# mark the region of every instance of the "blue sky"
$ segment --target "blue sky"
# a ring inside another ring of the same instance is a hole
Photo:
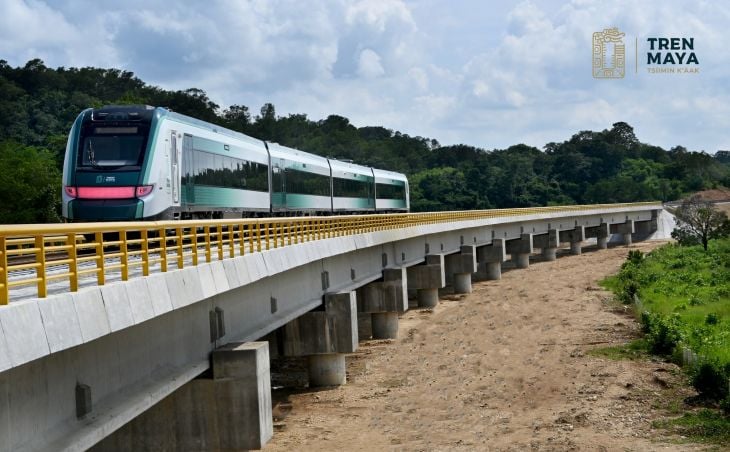
[[[563,141],[579,130],[602,130],[621,120],[633,125],[640,140],[668,148],[677,145],[712,153],[719,149],[730,149],[730,5],[724,2],[644,1],[532,1],[512,2],[412,0],[207,1],[175,0],[79,1],[3,0],[0,4],[0,58],[16,66],[38,56],[49,66],[82,66],[113,67],[131,71],[143,80],[166,89],[201,88],[221,107],[243,103],[255,113],[265,101],[275,103],[277,114],[304,113],[316,120],[335,113],[349,118],[356,126],[377,125],[438,140],[443,144],[464,143],[493,150],[521,142],[541,148],[549,141]],[[700,74],[648,74],[645,65],[647,37],[693,37]],[[628,75],[622,80],[595,80],[591,73],[591,33],[615,26],[626,33]],[[639,69],[633,73],[634,39],[638,39]]]

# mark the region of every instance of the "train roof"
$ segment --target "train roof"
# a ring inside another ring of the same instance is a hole
[[[373,175],[371,166],[369,167],[353,163],[354,162],[342,161],[333,159],[329,159],[330,165],[332,169],[333,175],[337,172],[344,173],[350,172],[349,173],[365,175],[372,177]]]
[[[293,148],[281,145],[277,143],[267,142],[269,151],[272,158],[290,159],[296,157],[297,162],[315,165],[322,167],[329,168],[328,159],[324,157],[309,153]]]
[[[394,180],[407,181],[407,177],[404,174],[392,171],[373,168],[374,175],[376,179],[382,178],[383,179],[390,179]]]

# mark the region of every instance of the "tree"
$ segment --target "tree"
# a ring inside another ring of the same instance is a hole
[[[0,207],[0,224],[23,223],[50,223],[59,221],[58,211],[61,187],[60,173],[57,169],[53,154],[46,150],[32,147],[27,147],[12,142],[6,141],[0,143],[0,197],[3,201]]]
[[[683,201],[675,213],[677,221],[677,226],[671,234],[681,245],[690,245],[701,243],[704,249],[707,250],[709,240],[727,236],[730,235],[730,221],[725,213],[717,210],[711,202],[703,200],[699,195],[695,195]]]

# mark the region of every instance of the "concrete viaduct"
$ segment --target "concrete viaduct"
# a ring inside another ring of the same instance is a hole
[[[612,237],[626,244],[655,230],[661,203],[642,203],[441,213],[192,222],[1,226],[0,315],[0,451],[43,450],[238,450],[262,447],[272,435],[270,353],[308,357],[310,386],[344,385],[346,356],[358,348],[358,318],[370,318],[373,338],[396,338],[399,314],[407,310],[409,291],[424,308],[438,304],[439,289],[450,283],[457,293],[471,292],[472,278],[499,279],[504,261],[511,259],[519,269],[527,267],[537,248],[546,260],[555,260],[557,248],[569,245],[571,254],[579,254],[589,240],[604,249]]]

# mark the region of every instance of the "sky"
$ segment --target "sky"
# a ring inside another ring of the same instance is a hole
[[[604,130],[620,120],[631,124],[639,140],[669,149],[677,145],[710,153],[730,147],[730,32],[730,2],[654,0],[650,1],[575,0],[571,1],[399,0],[175,0],[80,1],[76,0],[0,0],[0,57],[15,67],[40,57],[48,67],[112,67],[134,72],[142,81],[170,90],[200,88],[223,109],[234,104],[247,105],[255,114],[265,102],[273,103],[279,116],[302,112],[314,121],[335,114],[347,117],[356,126],[381,126],[411,135],[437,139],[442,145],[462,143],[491,150],[521,143],[541,148],[548,142],[562,142],[581,130]],[[693,38],[699,73],[647,73],[648,37]],[[591,66],[593,33],[614,26],[625,34],[627,73],[623,79],[594,79]]]

